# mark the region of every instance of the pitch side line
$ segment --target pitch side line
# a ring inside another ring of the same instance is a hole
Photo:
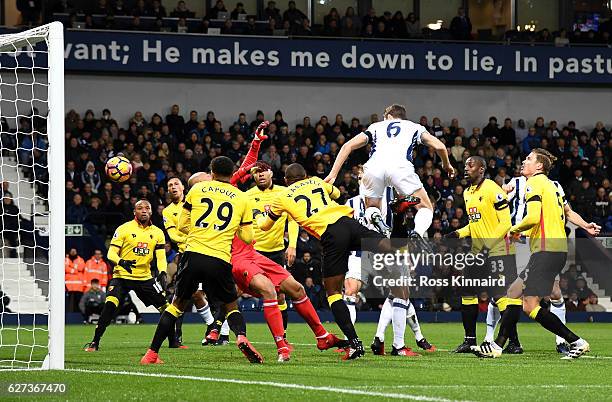
[[[205,377],[159,373],[151,373],[123,371],[103,370],[71,369],[65,369],[64,371],[98,374],[107,374],[157,378],[201,381],[208,382],[226,383],[246,385],[255,385],[282,388],[289,388],[310,391],[318,391],[342,394],[382,397],[394,399],[399,399],[436,402],[448,402],[455,401],[449,399],[419,395],[401,394],[369,391],[347,388],[316,386],[312,386],[300,384],[286,383],[263,381],[256,381],[222,378]]]
[[[370,389],[380,389],[387,388],[400,389],[404,388],[431,389],[446,389],[471,388],[480,389],[484,388],[499,389],[517,388],[515,385],[489,385],[467,384],[446,384],[436,385],[428,384],[426,385],[401,385],[357,386],[357,388]],[[559,389],[566,389],[579,387],[582,388],[591,388],[595,389],[602,388],[612,388],[612,384],[521,384],[520,388],[536,388]]]

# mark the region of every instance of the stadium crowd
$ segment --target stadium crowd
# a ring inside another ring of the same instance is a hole
[[[133,218],[133,206],[138,199],[147,198],[153,205],[153,223],[163,228],[161,211],[168,202],[166,183],[169,178],[178,177],[186,181],[195,172],[208,169],[211,159],[220,154],[230,157],[238,165],[246,154],[255,127],[267,118],[271,121],[268,131],[269,138],[263,143],[260,158],[272,166],[276,183],[283,184],[283,171],[289,163],[297,162],[306,167],[308,174],[324,178],[328,174],[340,146],[380,117],[374,113],[365,122],[355,117],[346,121],[342,115],[313,117],[305,116],[299,124],[289,126],[280,110],[271,117],[258,110],[252,120],[240,112],[233,123],[226,126],[210,111],[204,116],[193,110],[184,118],[178,105],[172,105],[168,114],[158,113],[148,117],[138,110],[128,122],[117,122],[108,108],[99,115],[88,109],[83,116],[71,109],[66,117],[66,222],[85,225],[107,239],[119,224]],[[560,181],[573,208],[586,219],[602,225],[605,232],[612,232],[612,197],[609,178],[612,155],[612,133],[599,121],[588,129],[578,129],[574,120],[564,124],[538,117],[532,125],[521,119],[516,122],[507,117],[500,125],[494,116],[482,127],[464,128],[456,117],[444,125],[441,118],[422,116],[418,121],[447,145],[455,168],[462,173],[465,160],[472,155],[482,155],[488,162],[486,176],[502,185],[518,174],[521,159],[535,147],[546,148],[560,159],[550,176]],[[451,181],[440,168],[438,156],[431,150],[421,146],[417,148],[414,164],[435,207],[433,223],[428,233],[430,238],[439,237],[467,224],[463,195],[467,183],[461,175]],[[304,285],[315,306],[324,308],[325,300],[321,284],[319,240],[300,230],[297,248],[297,262],[291,270],[296,279]],[[367,160],[369,150],[366,146],[348,160],[336,184],[341,192],[340,203],[358,194],[358,166]],[[133,174],[129,181],[121,184],[111,182],[103,172],[106,159],[121,153],[133,162]],[[590,292],[581,290],[579,272],[572,277],[570,272],[566,296],[570,298],[574,289],[579,301],[589,299]],[[176,251],[167,243],[168,263],[175,264]],[[83,279],[82,293],[90,282]],[[253,184],[246,182],[244,189]]]
[[[47,22],[55,19],[54,13],[70,14],[68,26],[90,29],[128,29],[138,31],[162,31],[208,33],[212,20],[224,20],[220,26],[221,34],[254,35],[270,35],[279,34],[295,36],[313,36],[411,39],[432,38],[440,40],[504,40],[516,42],[528,42],[549,43],[558,46],[581,43],[596,44],[612,44],[612,24],[609,20],[602,23],[598,31],[583,32],[579,29],[562,28],[553,30],[540,27],[536,30],[509,30],[499,37],[486,30],[480,36],[474,32],[469,16],[465,9],[459,8],[455,17],[450,21],[445,21],[440,29],[433,30],[421,24],[414,12],[378,10],[370,8],[366,15],[358,15],[354,7],[347,7],[344,11],[333,7],[322,20],[313,25],[304,11],[297,8],[294,1],[287,1],[287,8],[281,11],[274,0],[270,0],[261,12],[246,9],[242,3],[238,3],[234,9],[228,9],[222,0],[217,0],[201,19],[194,19],[197,15],[187,7],[183,0],[170,5],[170,0],[165,0],[165,6],[161,0],[144,1],[104,0],[93,1],[82,7],[76,6],[70,1],[61,0],[53,2],[44,10],[46,15],[42,18],[42,0],[17,1],[24,25],[34,25],[43,20]],[[131,16],[131,22],[126,26],[119,24],[115,17]],[[246,22],[238,20],[240,15],[244,15]],[[167,17],[178,19],[171,22]]]

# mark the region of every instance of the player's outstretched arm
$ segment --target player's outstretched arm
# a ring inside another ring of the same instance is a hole
[[[578,226],[586,231],[592,236],[598,236],[602,227],[592,222],[587,222],[577,213],[571,208],[569,204],[566,204],[564,208],[566,216],[568,221]]]
[[[253,226],[250,222],[249,224],[240,225],[240,226],[237,232],[238,237],[247,245],[252,243],[254,238]]]
[[[275,222],[275,221],[270,218],[269,216],[265,214],[261,214],[256,218],[257,220],[257,224],[258,228],[264,231],[267,231],[271,229]]]
[[[175,226],[170,226],[165,228],[171,240],[176,243],[184,243],[187,237],[187,234],[182,232]]]
[[[423,132],[421,135],[421,142],[427,146],[433,148],[442,160],[443,168],[446,171],[450,178],[453,178],[455,175],[455,170],[451,165],[447,149],[445,144],[440,141],[439,139],[432,135],[427,132]]]
[[[338,175],[344,163],[350,154],[355,150],[364,147],[368,142],[368,135],[362,132],[354,137],[343,145],[338,153],[337,157],[329,174],[324,180],[326,182],[332,184],[335,182]]]

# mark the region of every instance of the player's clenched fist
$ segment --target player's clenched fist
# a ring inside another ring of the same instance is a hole
[[[255,136],[254,140],[258,141],[262,141],[268,138],[268,136],[264,134],[264,130],[269,126],[270,122],[267,120],[259,124],[255,132]]]

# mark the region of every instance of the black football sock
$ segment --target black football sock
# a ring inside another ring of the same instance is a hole
[[[478,314],[478,304],[462,304],[462,321],[464,329],[465,336],[465,340],[471,343],[475,344],[476,340],[476,329]]]
[[[358,338],[356,331],[352,323],[349,310],[341,296],[342,295],[336,295],[341,297],[340,298],[332,302],[330,307],[337,325],[348,339],[349,341]]]
[[[174,328],[177,317],[169,312],[165,310],[161,315],[160,319],[155,332],[150,348],[152,350],[158,353],[164,340],[168,337],[170,333],[174,333]]]
[[[183,315],[182,315],[176,320],[175,325],[175,332],[174,339],[175,339],[177,343],[182,343],[182,333]]]
[[[512,342],[513,330],[515,333],[518,320],[519,322],[522,306],[518,305],[508,305],[502,315],[500,323],[500,327],[497,338],[496,337],[495,342],[498,346],[503,347],[509,338]],[[518,337],[517,340],[518,343]]]
[[[543,327],[549,331],[565,339],[568,343],[572,343],[576,341],[580,338],[565,326],[559,318],[554,314],[547,310],[540,308],[536,315],[534,319]]]
[[[404,222],[405,213],[397,214],[393,213],[393,225],[391,235],[392,238],[404,238],[404,239],[408,237],[408,230]]]
[[[105,304],[101,313],[100,317],[96,326],[93,342],[99,344],[100,340],[111,321],[115,313],[117,306],[113,302],[107,301]]]
[[[283,322],[283,327],[285,331],[286,332],[288,325],[288,312],[286,308],[285,310],[281,310],[281,314]]]
[[[238,336],[242,335],[246,336],[246,324],[244,318],[241,313],[237,310],[232,310],[226,317],[226,319],[230,328],[235,335]]]

